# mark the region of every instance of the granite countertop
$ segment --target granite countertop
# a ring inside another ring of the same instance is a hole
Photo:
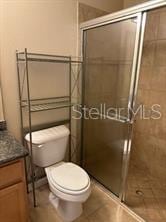
[[[20,142],[19,142],[7,131],[0,131],[0,165],[17,159],[24,157],[28,155],[28,150],[24,147],[22,146]]]

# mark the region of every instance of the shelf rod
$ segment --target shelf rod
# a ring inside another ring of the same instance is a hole
[[[41,56],[54,57],[56,57],[69,59],[71,58],[69,56],[55,55],[48,54],[34,53],[27,53],[27,55]],[[17,52],[17,54],[25,54],[25,52]]]
[[[71,148],[72,150],[71,143],[71,132],[72,126],[71,125],[72,123],[71,118],[72,112],[71,111],[71,107],[69,107],[69,120],[70,118],[69,127],[70,132],[69,137],[69,160],[71,163],[72,159],[72,151]],[[72,88],[71,85],[71,68],[72,70],[71,63],[71,58],[70,56],[69,71],[69,93],[70,97],[69,95],[70,99],[69,97],[70,103],[72,103],[71,96],[72,96],[71,93]]]
[[[34,101],[47,100],[55,99],[59,99],[63,98],[61,99],[68,98],[68,99],[71,97],[67,96],[64,96],[60,97],[54,97],[40,98],[34,99],[30,99],[30,101]],[[23,100],[22,101],[22,102],[26,102],[28,100],[25,99]]]
[[[27,58],[27,61],[34,62],[45,62],[60,63],[68,63],[66,64],[70,63],[70,61],[64,60],[58,60],[52,59],[48,59],[40,58],[42,59],[34,58]],[[19,57],[18,61],[24,61],[25,63],[25,60],[24,59],[20,59]]]
[[[20,76],[20,72],[18,62],[18,54],[16,50],[16,58],[17,64],[16,62],[17,68],[17,73],[18,81],[19,97],[19,101],[20,113],[21,129],[21,133],[22,145],[24,145],[24,140],[23,125],[23,114],[21,104],[21,85]],[[29,193],[28,182],[28,171],[26,161],[26,156],[24,159],[25,167],[26,183],[26,187],[27,193]]]
[[[71,60],[71,63],[81,63],[82,65],[83,61],[77,61]]]
[[[33,155],[32,144],[32,131],[31,118],[31,114],[30,109],[31,111],[30,95],[29,83],[28,66],[27,54],[27,50],[25,47],[25,66],[26,70],[27,82],[27,91],[28,101],[29,117],[29,127],[30,143],[30,155],[31,171],[31,178],[33,195],[33,199],[34,207],[38,206],[36,204],[36,197],[35,188],[34,173]]]

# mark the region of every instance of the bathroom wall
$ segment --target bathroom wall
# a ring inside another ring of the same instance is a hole
[[[0,50],[1,54],[1,76],[4,100],[5,117],[7,121],[8,128],[18,139],[20,134],[19,130],[20,126],[18,95],[18,89],[16,68],[15,55],[15,49],[23,50],[26,46],[30,52],[47,53],[63,55],[70,55],[75,56],[77,51],[77,6],[76,2],[71,0],[65,1],[66,0],[56,1],[39,1],[33,1],[29,2],[25,0],[21,1],[17,1],[1,1],[1,16],[0,20],[1,34]],[[47,91],[47,87],[42,90]],[[38,81],[40,84],[40,79]]]
[[[0,1],[0,45],[1,71],[2,87],[4,99],[4,105],[5,117],[7,121],[8,129],[18,138],[20,138],[20,119],[18,97],[18,89],[15,56],[15,49],[22,50],[27,47],[29,51],[41,53],[46,53],[77,56],[78,50],[78,0],[57,0],[39,1],[35,0],[31,1],[21,0],[23,1],[16,0],[14,1]],[[91,1],[85,2],[95,8],[100,8],[106,11],[117,10],[120,6],[121,0],[115,2],[107,0],[102,1],[95,0]]]
[[[153,104],[160,104],[160,111],[162,115],[160,119],[155,120],[151,118],[142,120],[138,116],[134,125],[134,131],[129,171],[127,193],[127,197],[126,201],[128,205],[148,221],[165,221],[166,217],[164,216],[165,208],[164,209],[166,198],[165,192],[166,190],[166,101],[166,27],[166,7],[164,8],[158,9],[148,12],[143,49],[143,54],[139,82],[138,86],[137,105],[142,104],[146,107],[145,117],[148,118],[151,113],[150,109]],[[140,190],[140,196],[135,192]]]

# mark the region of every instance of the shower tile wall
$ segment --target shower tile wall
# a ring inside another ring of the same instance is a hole
[[[109,13],[100,9],[95,8],[91,6],[81,3],[79,3],[79,23],[85,22],[85,21],[93,19],[107,14]]]
[[[143,51],[143,55],[139,83],[138,87],[137,104],[144,104],[147,109],[148,110],[153,104],[158,104],[161,106],[160,110],[162,114],[161,118],[157,120],[150,119],[148,120],[142,120],[137,117],[134,127],[134,132],[130,164],[127,186],[126,203],[138,214],[148,221],[161,222],[166,221],[166,8],[162,8],[148,12]],[[151,112],[147,111],[146,115]]]

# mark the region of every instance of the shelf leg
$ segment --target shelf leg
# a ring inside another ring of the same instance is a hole
[[[37,207],[36,200],[35,184],[34,175],[34,165],[31,157],[31,179],[32,187],[33,199],[33,203],[34,207]]]

